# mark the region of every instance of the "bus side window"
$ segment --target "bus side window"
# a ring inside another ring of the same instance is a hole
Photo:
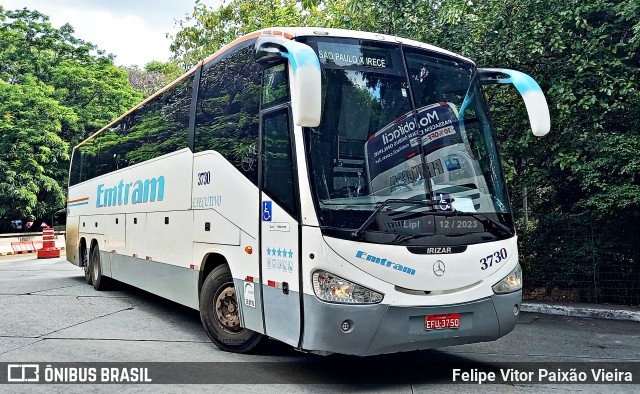
[[[188,133],[189,113],[194,76],[192,74],[177,82],[168,89],[157,95],[132,112],[103,130],[93,138],[85,142],[75,151],[71,169],[70,186],[106,174],[170,153],[183,149],[188,147]]]
[[[76,184],[81,182],[82,176],[82,155],[80,149],[74,149],[72,154],[70,170],[69,181],[69,185],[72,186]]]
[[[254,184],[258,186],[258,148],[259,112],[261,89],[261,68],[254,61],[251,45],[206,65],[202,72],[196,110],[195,141],[195,152],[211,150],[219,153]]]
[[[294,181],[293,166],[293,157],[290,132],[290,123],[287,110],[280,110],[263,115],[263,175],[262,180],[264,191],[275,201],[289,212],[292,216],[297,217],[297,210],[296,189]]]
[[[264,70],[263,76],[262,101],[262,107],[272,106],[289,101],[288,75],[285,63],[281,63]]]

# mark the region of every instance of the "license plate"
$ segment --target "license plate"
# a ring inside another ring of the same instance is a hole
[[[449,313],[451,314],[427,315],[425,318],[425,331],[434,330],[450,328],[451,329],[458,329],[460,326],[460,313]]]

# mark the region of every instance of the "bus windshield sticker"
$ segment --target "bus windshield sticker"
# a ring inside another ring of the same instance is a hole
[[[436,201],[440,204],[435,206],[436,209],[442,211],[451,211],[452,209],[451,202],[451,198],[449,193],[439,193],[435,192]]]
[[[426,178],[422,172],[422,166],[418,148],[420,136],[425,154],[429,154],[447,146],[463,143],[456,110],[452,104],[443,102],[429,105],[419,109],[416,116],[409,112],[383,128],[370,137],[365,144],[365,155],[370,183],[375,191],[382,190],[389,188],[393,192],[396,184],[401,185],[405,177],[410,181]],[[444,168],[456,168],[460,167],[459,158],[450,156],[444,166],[440,158],[427,164],[429,178],[444,174]],[[389,179],[390,183],[386,184],[380,179],[384,174],[393,175]],[[396,170],[391,174],[392,169]]]
[[[372,178],[402,162],[414,151],[420,131],[422,132],[425,154],[444,146],[462,142],[457,119],[457,115],[451,105],[434,104],[418,110],[418,121],[420,129],[416,130],[415,116],[409,113],[378,131],[365,145]]]
[[[279,222],[277,223],[273,222],[269,224],[269,226],[268,230],[270,231],[289,232],[290,232],[290,224],[286,222]]]
[[[460,161],[459,160],[457,155],[451,155],[446,157],[445,158],[445,165],[448,171],[452,171],[461,169]]]

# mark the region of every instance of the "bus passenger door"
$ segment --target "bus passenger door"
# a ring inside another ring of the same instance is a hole
[[[299,276],[300,261],[299,250],[299,228],[298,223],[299,207],[296,177],[294,169],[295,155],[293,151],[291,119],[289,108],[285,106],[280,106],[262,113],[261,122],[261,241],[260,253],[261,269],[261,285],[266,336],[267,335],[294,346],[298,346],[301,322]]]

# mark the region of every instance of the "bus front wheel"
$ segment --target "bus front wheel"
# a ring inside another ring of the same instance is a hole
[[[239,311],[237,298],[232,276],[228,266],[222,265],[213,269],[204,282],[201,290],[200,303],[200,316],[205,330],[210,339],[222,350],[239,353],[247,353],[254,349],[260,342],[262,335],[242,327],[240,323]]]

